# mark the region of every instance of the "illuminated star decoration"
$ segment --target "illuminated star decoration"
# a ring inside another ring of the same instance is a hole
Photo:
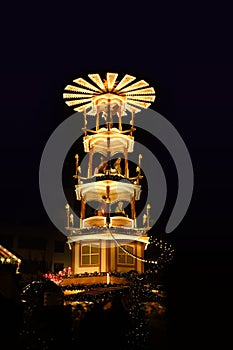
[[[143,108],[148,108],[155,99],[155,91],[153,87],[148,87],[149,85],[145,80],[141,80],[132,84],[131,84],[136,78],[133,76],[126,74],[120,81],[116,81],[118,74],[116,73],[106,73],[106,79],[102,80],[99,74],[88,74],[88,76],[95,85],[82,78],[76,79],[72,81],[78,86],[72,85],[67,85],[64,90],[70,92],[66,92],[62,95],[67,105],[73,107],[74,110],[78,112],[92,108],[92,112],[87,114],[92,114],[96,113],[96,105],[105,100],[110,100],[113,102],[122,103],[124,107],[124,111],[126,110],[137,113]]]

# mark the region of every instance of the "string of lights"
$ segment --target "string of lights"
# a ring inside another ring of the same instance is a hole
[[[162,239],[154,238],[150,237],[148,244],[148,245],[152,245],[155,244],[155,246],[160,248],[161,249],[161,253],[160,254],[156,260],[146,259],[138,256],[126,250],[117,240],[114,236],[110,229],[109,232],[112,238],[119,248],[126,254],[140,261],[150,264],[164,266],[164,265],[172,260],[174,256],[174,249],[172,245],[168,243],[163,241]]]

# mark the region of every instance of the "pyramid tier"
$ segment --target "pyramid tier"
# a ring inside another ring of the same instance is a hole
[[[119,227],[130,228],[134,228],[135,224],[134,220],[130,218],[122,216],[112,216],[114,217],[110,217],[110,222],[109,227]],[[104,216],[92,216],[94,217],[89,217],[83,220],[82,221],[82,226],[83,228],[96,227],[107,227],[107,218]]]
[[[149,239],[145,231],[138,229],[126,229],[122,228],[122,229],[118,228],[117,231],[113,228],[109,230],[108,228],[104,228],[100,229],[100,227],[96,232],[95,229],[88,229],[82,228],[84,229],[73,228],[69,236],[68,237],[68,242],[71,243],[81,241],[81,242],[85,241],[86,242],[89,240],[98,240],[96,239],[107,241],[113,241],[114,239],[120,242],[121,241],[136,241],[146,243],[148,243]]]
[[[88,183],[81,184],[74,186],[76,187],[75,191],[77,200],[81,200],[82,199],[86,202],[93,201],[97,201],[101,202],[105,198],[107,197],[109,203],[114,203],[118,201],[126,201],[130,202],[134,197],[135,201],[140,199],[141,187],[142,186],[126,182],[118,181],[106,180],[99,181]]]
[[[101,128],[96,134],[88,135],[83,138],[84,148],[85,152],[90,152],[91,149],[95,153],[100,153],[107,157],[108,152],[112,156],[118,153],[124,154],[127,150],[127,152],[133,152],[134,144],[134,137],[132,136],[121,133],[117,128],[113,128],[109,131],[105,128]]]

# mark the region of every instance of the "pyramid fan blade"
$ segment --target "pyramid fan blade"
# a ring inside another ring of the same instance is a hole
[[[107,73],[107,77],[108,89],[111,90],[112,90],[113,87],[115,82],[118,75],[117,73]]]
[[[133,90],[144,87],[150,85],[146,82],[147,81],[141,80],[137,82],[132,85],[131,85],[127,87],[120,91],[123,92],[131,91]]]
[[[122,88],[130,83],[137,78],[132,76],[131,76],[127,74],[123,77],[123,78],[118,84],[115,88],[114,90],[118,90],[122,89]]]
[[[103,82],[101,79],[100,75],[98,74],[89,74],[88,77],[102,90],[106,90]]]
[[[125,94],[126,96],[135,95],[144,95],[155,94],[155,91],[153,87],[148,87],[150,88],[145,88],[130,92],[126,92]]]
[[[67,85],[65,88],[65,90],[78,92],[90,94],[96,95],[96,93],[90,90],[84,89],[80,87],[78,87],[71,85]]]
[[[89,83],[84,79],[83,78],[79,78],[72,81],[74,82],[85,87],[95,91],[98,91],[99,93],[99,89],[93,85]]]
[[[155,98],[155,96],[148,95],[142,96],[138,95],[140,96],[129,96],[131,97],[127,99],[127,101],[134,100],[145,101],[154,102]]]
[[[64,93],[63,96],[64,99],[75,98],[81,98],[90,97],[90,98],[94,95],[86,94],[87,95],[82,94],[78,94]]]

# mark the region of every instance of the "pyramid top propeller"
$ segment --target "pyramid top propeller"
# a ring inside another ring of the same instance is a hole
[[[82,78],[76,79],[72,81],[77,85],[67,85],[64,90],[63,97],[67,105],[73,107],[74,110],[80,112],[92,108],[94,111],[98,105],[105,104],[115,104],[122,105],[124,110],[133,111],[136,113],[144,109],[148,108],[155,99],[155,91],[153,87],[149,87],[149,84],[144,80],[142,80],[132,83],[136,78],[133,76],[127,74],[119,81],[117,81],[118,73],[106,73],[106,79],[102,80],[99,74],[88,74],[89,79],[94,83],[89,82]]]

